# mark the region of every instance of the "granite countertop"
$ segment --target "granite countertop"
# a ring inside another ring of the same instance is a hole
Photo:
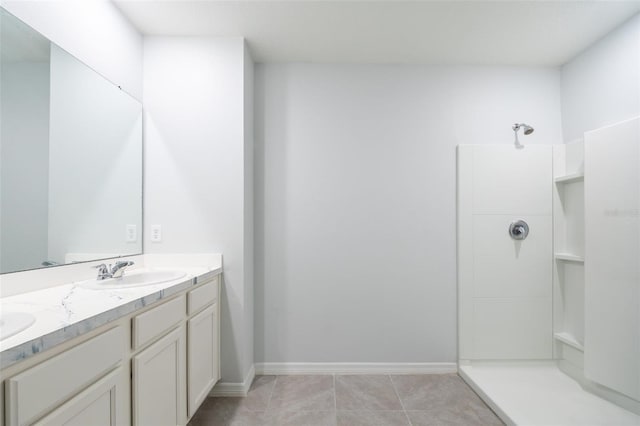
[[[190,287],[211,279],[222,272],[222,266],[210,267],[150,268],[154,270],[166,269],[179,270],[187,273],[184,277],[172,281],[150,285],[117,289],[97,290],[84,287],[80,281],[16,295],[0,299],[0,311],[4,313],[9,312],[26,312],[35,315],[35,323],[28,328],[12,336],[0,341],[0,370],[90,331],[109,322],[116,320],[152,303],[178,293]]]

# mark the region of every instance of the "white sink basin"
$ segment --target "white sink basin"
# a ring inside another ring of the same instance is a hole
[[[0,315],[0,340],[3,340],[20,332],[30,327],[35,321],[35,316],[29,313],[19,312],[2,312]]]
[[[174,270],[148,270],[144,271],[136,271],[126,272],[122,278],[114,278],[102,280],[90,280],[80,283],[82,287],[86,288],[103,290],[127,288],[138,287],[158,284],[172,281],[180,279],[186,276],[186,272]]]

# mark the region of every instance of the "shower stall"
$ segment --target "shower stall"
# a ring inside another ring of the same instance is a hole
[[[560,145],[459,145],[458,150],[458,294],[459,370],[461,375],[507,424],[640,425],[640,117],[585,133],[583,141]]]

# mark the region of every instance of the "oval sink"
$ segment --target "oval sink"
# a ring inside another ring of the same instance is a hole
[[[35,316],[29,313],[19,312],[2,312],[0,315],[0,340],[3,340],[29,328],[35,321]]]
[[[187,272],[172,270],[148,270],[146,271],[137,271],[127,272],[122,278],[114,278],[102,280],[89,280],[82,283],[81,286],[86,288],[103,290],[127,288],[138,287],[158,284],[172,281],[180,279],[186,276]]]

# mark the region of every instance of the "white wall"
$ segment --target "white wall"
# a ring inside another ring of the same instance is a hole
[[[48,258],[47,236],[48,222],[49,120],[49,62],[10,62],[2,61],[0,72],[2,100],[0,107],[1,132],[0,137],[0,212],[0,272],[35,268]]]
[[[580,54],[562,67],[562,119],[564,143],[582,139],[585,132],[640,115],[640,15],[637,15]]]
[[[242,38],[150,37],[145,39],[144,54],[145,156],[145,230],[156,224],[162,225],[163,241],[157,244],[149,240],[149,231],[145,233],[145,253],[183,253],[216,252],[224,255],[224,279],[222,311],[222,381],[227,382],[242,382],[252,363],[252,322],[247,323],[252,317],[251,247],[250,224],[245,223],[252,218],[251,183],[245,179],[250,176],[251,138],[246,132],[245,110],[251,97],[245,91],[245,74],[251,66]]]
[[[254,254],[254,125],[254,64],[247,46],[245,43],[244,48],[244,176],[244,245],[245,309],[246,314],[245,323],[245,340],[246,344],[245,357],[245,365],[253,365],[254,361]]]
[[[58,45],[137,98],[142,100],[142,37],[110,0],[52,0],[48,1],[0,0],[0,5]]]
[[[256,75],[256,320],[256,362],[452,362],[456,360],[456,144],[513,144],[512,123],[524,121],[536,127],[533,135],[520,138],[526,144],[561,143],[559,69],[521,69],[517,68],[312,65],[258,65]]]

